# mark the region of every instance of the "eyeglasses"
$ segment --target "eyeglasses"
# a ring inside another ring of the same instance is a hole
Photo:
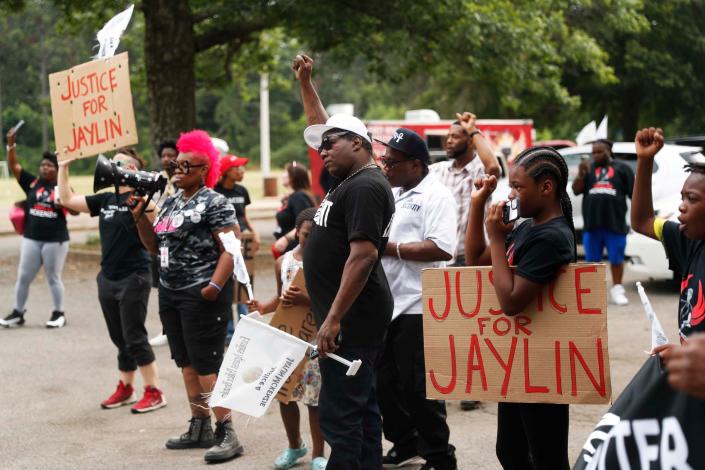
[[[397,165],[404,162],[411,161],[412,159],[393,160],[390,158],[380,157],[379,161],[386,170],[390,170],[392,169]]]
[[[176,161],[172,161],[168,164],[170,168],[175,171],[179,168],[183,174],[187,175],[190,173],[191,169],[196,168],[208,166],[205,164],[192,164],[187,161],[178,162]]]
[[[334,133],[324,136],[318,149],[319,155],[324,150],[330,150],[335,143],[341,138],[346,135],[351,133],[346,131],[344,132]],[[337,137],[333,140],[331,140],[331,137]]]

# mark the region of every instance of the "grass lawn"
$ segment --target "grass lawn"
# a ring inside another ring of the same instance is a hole
[[[25,195],[13,177],[8,179],[0,178],[0,203],[7,208],[16,201],[25,199]],[[258,170],[246,171],[243,183],[247,188],[250,194],[252,200],[261,199],[263,194],[263,181],[261,171]],[[86,195],[93,194],[93,176],[84,175],[82,176],[72,176],[70,179],[71,185],[77,193]],[[276,176],[280,183],[282,171],[282,169],[274,169],[271,173],[272,176]],[[286,194],[283,186],[279,183],[279,196]]]

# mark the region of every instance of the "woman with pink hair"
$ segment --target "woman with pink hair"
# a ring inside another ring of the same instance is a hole
[[[179,191],[166,200],[152,226],[145,217],[138,219],[139,232],[145,246],[158,256],[160,280],[159,291],[159,312],[173,360],[181,369],[192,415],[189,428],[185,433],[166,442],[168,449],[209,448],[204,459],[210,463],[226,460],[243,453],[243,448],[236,437],[227,409],[214,407],[213,412],[217,420],[215,434],[211,426],[210,411],[205,397],[214,387],[223,356],[227,321],[233,295],[233,257],[225,251],[219,238],[219,233],[234,231],[239,237],[239,229],[233,207],[224,196],[212,190],[219,176],[219,155],[206,131],[196,130],[181,135],[177,143],[179,154],[174,164],[174,182]],[[139,215],[142,203],[133,209],[133,214]]]

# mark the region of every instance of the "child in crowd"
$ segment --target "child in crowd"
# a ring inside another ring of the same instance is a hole
[[[465,240],[466,262],[468,266],[492,265],[496,295],[505,314],[511,316],[518,314],[539,297],[543,288],[555,278],[562,266],[576,261],[576,244],[571,205],[567,192],[568,168],[562,156],[552,148],[546,147],[528,148],[518,156],[509,174],[510,199],[519,199],[519,216],[527,220],[517,224],[504,224],[502,216],[504,201],[491,205],[485,223],[489,239],[489,247],[485,242],[483,224],[485,203],[496,187],[496,178],[491,176],[476,180],[469,212],[468,227]],[[552,469],[561,470],[569,468],[568,449],[569,407],[565,404],[498,403],[497,458],[505,470],[520,469]],[[516,265],[514,272],[509,268]]]
[[[631,213],[631,222],[634,230],[644,235],[662,242],[669,260],[670,268],[681,275],[680,301],[678,308],[678,325],[681,342],[686,342],[688,337],[697,332],[705,332],[705,305],[703,285],[705,274],[705,163],[691,163],[685,166],[690,173],[681,190],[682,201],[679,207],[678,222],[666,220],[655,216],[652,198],[652,173],[655,155],[664,145],[662,129],[646,128],[637,133],[635,140],[637,155],[637,167]],[[657,352],[672,348],[672,344],[657,349]]]
[[[281,301],[283,306],[302,305],[310,305],[310,298],[299,287],[290,285],[299,269],[303,268],[303,251],[309,234],[312,229],[316,208],[309,208],[299,212],[295,222],[297,245],[293,250],[288,251],[277,259],[275,268],[278,290],[278,295],[264,303],[254,300],[249,302],[250,311],[258,310],[262,314],[275,311]],[[313,459],[311,465],[312,470],[324,470],[328,461],[324,456],[324,441],[319,422],[318,401],[321,383],[318,359],[310,359],[306,365],[303,381],[302,401],[308,407],[310,428],[313,442]],[[292,401],[287,404],[280,403],[280,411],[290,446],[278,456],[274,463],[276,469],[287,469],[293,467],[299,459],[309,451],[302,439],[300,431],[300,413],[296,401]]]

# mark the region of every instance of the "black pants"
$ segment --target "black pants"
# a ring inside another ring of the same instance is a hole
[[[384,436],[400,451],[418,452],[434,469],[455,469],[457,464],[453,447],[449,445],[449,428],[446,422],[446,411],[445,402],[426,398],[425,370],[423,340],[423,315],[400,315],[391,324],[388,330],[384,351],[378,373],[378,397],[383,420]]]
[[[148,272],[134,273],[122,279],[115,281],[107,279],[101,272],[97,275],[98,296],[111,340],[118,349],[118,370],[127,372],[136,370],[138,366],[148,365],[156,359],[148,340],[145,324],[148,302],[151,286],[151,280]]]
[[[201,296],[201,289],[209,284],[206,282],[179,291],[159,285],[159,314],[168,342],[172,358],[178,367],[192,366],[198,374],[203,376],[218,373],[223,357],[229,308],[231,309],[233,294],[233,281],[228,279],[215,301],[208,301]]]
[[[569,469],[568,448],[569,406],[560,404],[498,403],[498,424],[496,450],[498,459],[505,470],[560,470]]]
[[[320,424],[325,440],[331,448],[331,452],[327,468],[339,470],[378,470],[382,468],[382,423],[376,395],[376,369],[381,353],[381,347],[357,348],[347,348],[343,346],[335,353],[349,360],[361,359],[362,365],[355,376],[346,376],[347,367],[329,358],[318,360],[322,378],[322,384],[319,401]]]

